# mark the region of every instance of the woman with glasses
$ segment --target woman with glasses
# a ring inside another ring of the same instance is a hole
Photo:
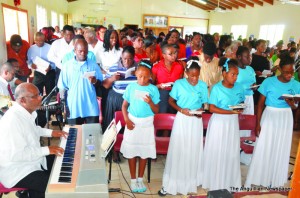
[[[288,176],[289,160],[293,129],[293,120],[292,109],[297,109],[298,100],[295,96],[296,94],[300,94],[300,83],[293,79],[294,70],[293,68],[294,60],[287,53],[285,57],[282,56],[279,64],[281,75],[268,78],[263,82],[258,90],[260,93],[258,104],[256,130],[256,135],[260,137],[257,141],[251,163],[249,169],[247,179],[245,184],[248,188],[252,184],[259,186],[272,187],[282,187],[287,181]]]
[[[149,58],[146,53],[144,49],[143,48],[143,35],[140,33],[138,33],[134,32],[131,37],[131,41],[133,44],[133,46],[135,50],[135,54],[134,59],[137,63],[144,59],[148,59]]]

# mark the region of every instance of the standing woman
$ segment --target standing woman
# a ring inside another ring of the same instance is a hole
[[[240,156],[240,143],[239,128],[238,115],[243,111],[239,110],[233,110],[229,108],[229,105],[237,105],[243,102],[245,98],[244,95],[244,90],[242,86],[236,82],[238,74],[238,63],[233,59],[229,60],[224,58],[220,60],[220,65],[224,65],[222,73],[224,79],[212,87],[209,100],[209,109],[212,114],[208,126],[204,151],[204,164],[203,183],[202,187],[211,190],[226,189],[230,190],[230,187],[234,187],[238,188],[241,187]]]
[[[300,83],[292,79],[294,72],[293,66],[294,60],[288,54],[284,57],[281,57],[280,64],[279,63],[281,75],[277,76],[271,77],[264,81],[258,90],[261,93],[258,104],[256,134],[259,138],[256,144],[252,160],[249,169],[245,186],[250,186],[251,184],[275,187],[281,187],[287,182],[288,174],[289,159],[293,129],[293,117],[291,109],[297,109],[294,99],[281,99],[282,94],[300,94]]]
[[[187,60],[190,56],[196,56],[200,55],[202,48],[202,44],[201,37],[200,33],[196,32],[194,32],[193,35],[191,42],[191,45],[190,46],[186,48],[186,56]]]
[[[243,86],[245,93],[245,101],[246,107],[243,112],[243,114],[255,115],[254,114],[254,108],[253,91],[250,87],[256,84],[255,72],[252,67],[249,66],[249,65],[251,61],[250,52],[248,48],[243,46],[241,46],[237,48],[236,57],[238,62],[238,66],[239,74],[236,82],[238,82]]]
[[[131,40],[133,44],[133,46],[135,50],[135,54],[134,59],[137,63],[144,59],[148,59],[149,58],[146,53],[144,49],[143,48],[143,39],[142,34],[134,32],[131,37]]]
[[[147,36],[144,40],[144,49],[148,58],[149,58],[151,63],[153,64],[159,61],[159,54],[157,50],[157,43],[156,38],[152,35]]]
[[[169,103],[177,112],[174,122],[171,135],[170,144],[168,151],[165,168],[163,176],[163,188],[157,193],[161,196],[164,196],[168,193],[174,195],[178,193],[185,195],[190,192],[197,192],[197,186],[202,185],[203,167],[203,126],[202,119],[190,114],[190,110],[203,110],[203,104],[208,102],[208,91],[207,86],[204,82],[199,80],[200,68],[199,61],[193,60],[188,61],[186,69],[187,77],[176,81],[170,93]]]
[[[161,44],[161,49],[163,45],[168,44],[174,45],[175,43],[178,47],[178,54],[177,58],[179,59],[186,58],[186,46],[183,44],[179,42],[180,37],[180,33],[176,29],[173,29],[166,35],[165,39]],[[163,58],[162,55],[163,52],[161,50],[161,59]]]

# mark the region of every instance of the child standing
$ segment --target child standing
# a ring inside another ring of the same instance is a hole
[[[243,112],[243,114],[255,115],[254,114],[254,108],[253,91],[250,87],[254,85],[255,85],[256,81],[255,75],[256,76],[255,72],[251,66],[249,66],[251,61],[250,54],[250,52],[248,48],[243,46],[239,46],[236,53],[236,58],[237,56],[239,74],[236,82],[238,82],[243,86],[245,93],[245,103],[246,107]]]
[[[163,188],[157,193],[161,196],[164,196],[168,193],[174,195],[178,193],[185,195],[190,192],[197,192],[197,186],[202,185],[203,165],[203,124],[201,119],[190,113],[191,110],[202,110],[203,104],[208,102],[208,94],[207,85],[203,82],[199,80],[200,70],[200,66],[199,61],[193,60],[189,60],[186,69],[187,78],[181,79],[176,81],[170,93],[169,104],[178,111],[175,118],[172,130],[163,178]]]
[[[211,113],[213,113],[210,119],[208,126],[204,151],[204,165],[203,184],[203,188],[209,188],[209,190],[227,189],[230,190],[230,187],[241,187],[240,156],[240,142],[239,129],[238,116],[243,110],[233,110],[228,107],[231,105],[237,105],[241,103],[245,100],[244,91],[243,87],[239,83],[235,83],[238,75],[238,69],[236,60],[222,59],[221,59],[219,64],[224,66],[222,71],[223,81],[220,82],[213,86],[209,100],[209,108]]]
[[[126,124],[123,141],[120,150],[125,158],[128,158],[131,177],[131,188],[132,192],[145,192],[146,188],[143,182],[143,177],[146,164],[148,158],[156,158],[155,140],[154,133],[154,127],[153,122],[155,113],[158,113],[159,109],[158,102],[159,104],[159,93],[157,87],[151,84],[150,83],[152,65],[150,61],[142,60],[139,64],[136,71],[137,83],[133,83],[128,86],[123,96],[124,99],[122,107],[122,111]],[[136,162],[138,157],[140,156],[138,172],[138,177],[136,180]]]
[[[300,94],[300,83],[292,79],[294,72],[293,66],[294,60],[287,54],[286,56],[281,58],[279,65],[280,75],[268,78],[264,81],[258,90],[261,94],[258,103],[256,130],[256,134],[259,138],[256,144],[252,160],[249,169],[245,186],[249,187],[252,184],[265,186],[278,187],[282,186],[287,182],[288,174],[289,159],[293,129],[293,117],[291,109],[296,109],[295,100],[293,99],[284,99],[280,97],[284,94],[292,94],[290,95]]]

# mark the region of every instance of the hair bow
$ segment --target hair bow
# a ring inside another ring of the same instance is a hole
[[[146,63],[141,61],[139,64],[140,65],[145,66],[149,68],[151,71],[151,65],[150,65]]]
[[[229,71],[228,62],[230,59],[228,57],[224,64],[224,65],[222,66],[226,68],[226,72],[228,72]]]
[[[187,63],[186,69],[187,68],[188,70],[191,66],[193,62],[197,63],[200,68],[201,66],[199,62],[200,61],[194,60],[189,60]]]

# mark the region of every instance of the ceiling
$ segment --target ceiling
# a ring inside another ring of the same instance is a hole
[[[199,8],[206,11],[210,11],[215,10],[216,6],[217,8],[219,3],[219,7],[224,10],[231,10],[234,8],[236,9],[250,7],[254,7],[254,5],[258,6],[262,6],[265,4],[269,4],[273,5],[274,0],[202,0],[206,2],[206,4],[199,3],[199,1],[195,0],[180,0],[182,1]],[[69,2],[73,2],[78,0],[66,0]]]
[[[220,1],[216,0],[203,0],[208,4],[203,4],[196,0],[180,0],[189,4],[197,7],[204,10],[209,11],[215,10],[216,7],[218,7],[218,2],[220,8],[224,10],[231,10],[234,8],[236,9],[250,7],[258,6],[262,6],[265,4],[269,4],[273,5],[273,1],[275,0],[218,0]]]

